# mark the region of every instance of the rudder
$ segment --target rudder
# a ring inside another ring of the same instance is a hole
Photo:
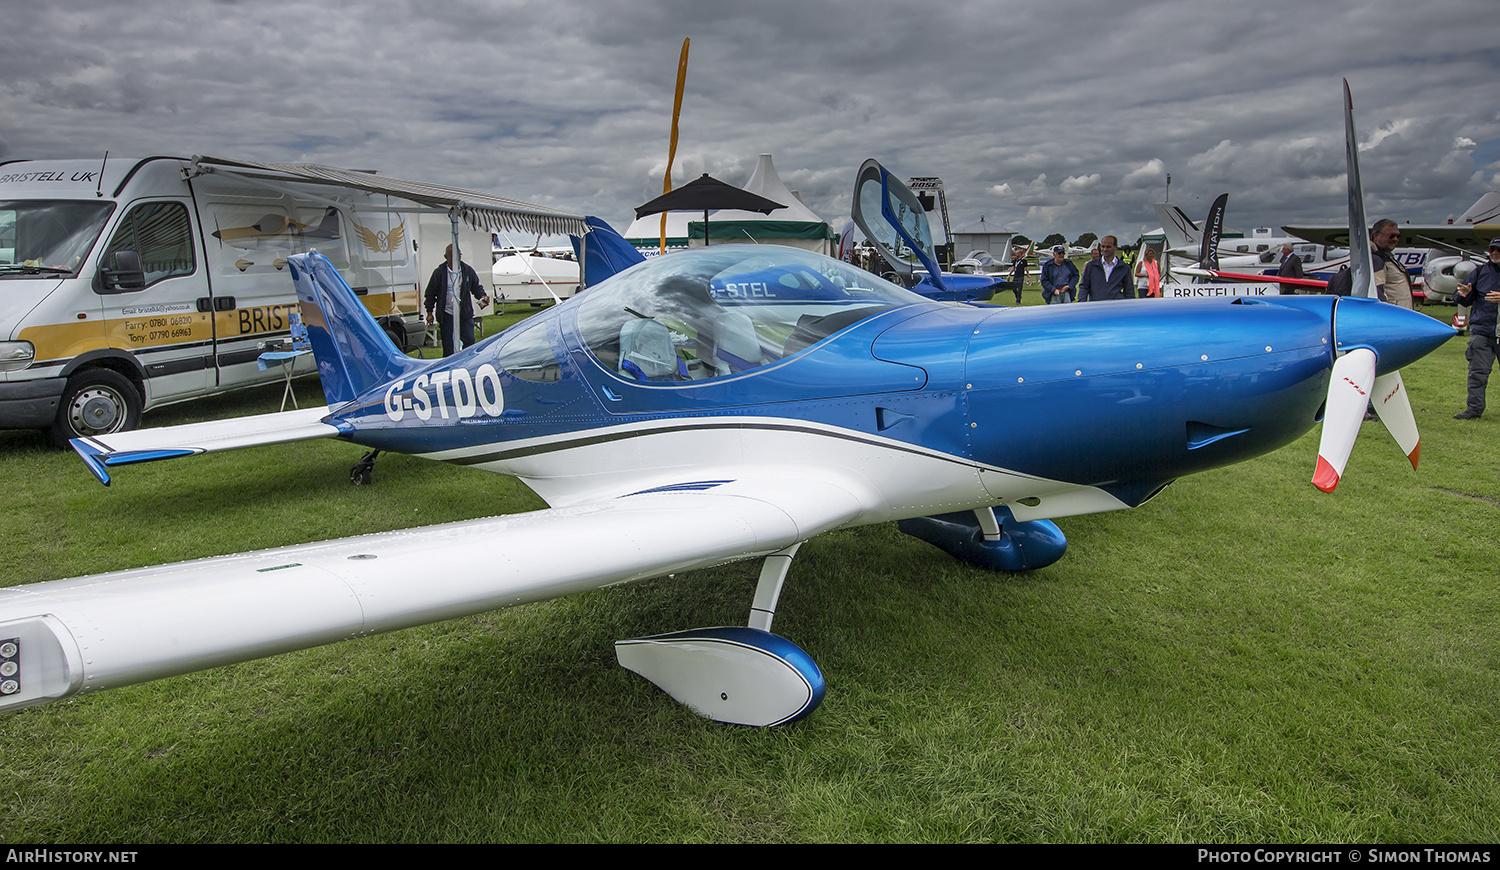
[[[645,260],[644,256],[603,220],[592,216],[586,216],[585,221],[590,230],[585,237],[571,236],[576,258],[584,265],[584,287],[591,287],[620,272]]]
[[[289,257],[288,262],[326,399],[330,407],[341,405],[372,389],[402,376],[423,363],[400,352],[326,257],[314,251]]]

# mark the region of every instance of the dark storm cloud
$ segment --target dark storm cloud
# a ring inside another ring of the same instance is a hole
[[[684,36],[693,38],[674,182],[705,172],[742,184],[762,151],[772,153],[784,180],[827,219],[846,216],[854,171],[865,157],[876,156],[897,174],[942,176],[955,225],[980,217],[1032,234],[1115,232],[1127,238],[1157,224],[1151,209],[1172,173],[1172,199],[1196,216],[1219,192],[1230,191],[1229,224],[1238,227],[1340,219],[1344,203],[1340,78],[1354,87],[1369,210],[1419,222],[1454,216],[1494,184],[1500,125],[1490,88],[1500,64],[1486,21],[1493,7],[1476,0],[1418,7],[1392,0],[1358,3],[1156,1],[1129,9],[1099,2],[914,4],[890,2],[621,2],[604,6],[564,0],[422,4],[400,0],[349,3],[49,2],[8,8],[0,42],[0,158],[203,153],[277,161],[317,161],[466,186],[596,214],[623,226],[635,205],[660,192],[679,47]]]

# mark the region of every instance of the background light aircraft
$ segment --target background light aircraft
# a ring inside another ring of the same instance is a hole
[[[1024,570],[1053,563],[1067,547],[1054,518],[1138,506],[1181,476],[1239,461],[1286,445],[1325,418],[1317,483],[1328,490],[1338,481],[1369,397],[1414,462],[1416,428],[1397,371],[1454,334],[1426,316],[1366,299],[1322,297],[1114,303],[1020,309],[934,302],[831,259],[785,247],[724,245],[656,257],[447,360],[417,360],[399,354],[328,262],[314,252],[289,261],[329,407],[77,440],[73,444],[101,481],[128,464],[294,440],[332,438],[517,476],[549,503],[545,510],[0,590],[1,709],[740,559],[764,559],[747,624],[619,641],[617,659],[705,717],[766,726],[805,717],[823,698],[823,676],[807,652],[770,631],[783,581],[802,541],[834,529],[890,521],[962,559],[993,569]]]
[[[579,263],[574,260],[545,255],[524,250],[496,257],[491,268],[491,278],[494,286],[496,303],[523,302],[539,306],[547,302],[560,301],[575,294],[579,290],[580,276]]]
[[[1301,260],[1306,277],[1325,283],[1340,268],[1348,264],[1348,247],[1312,243],[1299,237],[1274,236],[1269,228],[1256,228],[1250,238],[1224,238],[1221,233],[1215,248],[1217,263],[1209,269],[1205,267],[1204,229],[1190,219],[1176,206],[1166,203],[1158,203],[1153,206],[1161,222],[1166,243],[1163,255],[1167,274],[1174,277],[1217,278],[1215,272],[1242,273],[1272,276],[1278,271],[1282,244],[1293,244],[1293,253]],[[1216,215],[1212,208],[1206,226],[1213,223]],[[1222,222],[1222,210],[1217,213],[1218,221]],[[1416,268],[1420,272],[1420,256]]]
[[[1402,234],[1394,254],[1407,265],[1408,271],[1417,270],[1424,293],[1433,301],[1450,302],[1459,280],[1471,267],[1463,267],[1463,262],[1480,263],[1485,261],[1484,253],[1490,240],[1500,235],[1500,191],[1492,191],[1485,194],[1452,223],[1441,225],[1397,225]],[[1348,227],[1285,226],[1283,231],[1310,242],[1326,245],[1348,245]]]
[[[1483,252],[1492,238],[1500,235],[1500,191],[1491,191],[1483,196],[1450,225],[1398,225],[1402,235],[1398,242],[1398,248],[1434,248],[1472,252]],[[1350,236],[1348,227],[1287,225],[1284,231],[1298,238],[1320,244],[1348,246]]]
[[[1250,237],[1220,237],[1217,248],[1222,266],[1228,261],[1248,265],[1278,262],[1280,245],[1290,243],[1306,248],[1312,244],[1303,238],[1287,235],[1274,235],[1272,228],[1258,227],[1253,229]],[[1177,206],[1166,203],[1156,203],[1152,206],[1161,222],[1168,248],[1179,255],[1198,255],[1204,231]],[[1324,259],[1341,256],[1347,260],[1347,246],[1331,247],[1324,253]],[[1313,252],[1309,250],[1299,250],[1299,254]]]

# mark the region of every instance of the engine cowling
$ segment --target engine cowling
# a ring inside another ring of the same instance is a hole
[[[1451,303],[1458,283],[1466,283],[1476,265],[1465,257],[1448,256],[1428,259],[1423,268],[1424,290],[1428,302]]]

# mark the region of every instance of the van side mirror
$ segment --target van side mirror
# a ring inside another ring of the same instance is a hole
[[[100,271],[101,285],[98,292],[106,294],[129,292],[144,289],[146,280],[138,252],[131,250],[120,250],[112,253],[108,259],[108,265]]]

